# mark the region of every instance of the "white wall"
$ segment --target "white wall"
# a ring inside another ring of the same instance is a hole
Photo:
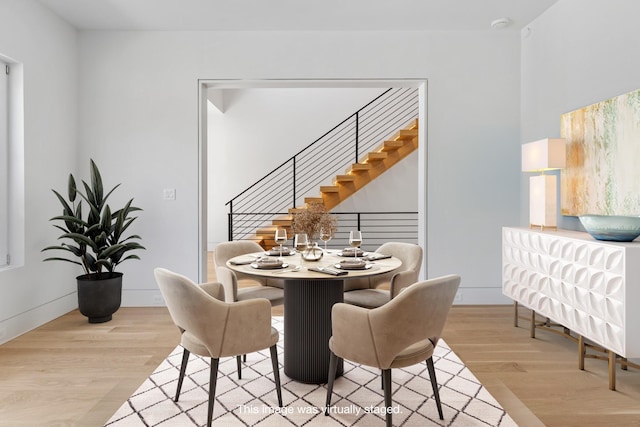
[[[196,279],[198,275],[198,101],[197,97],[198,79],[347,79],[351,78],[394,79],[400,78],[429,79],[428,148],[429,155],[428,174],[429,201],[427,246],[429,276],[455,272],[463,275],[464,302],[500,301],[500,227],[519,220],[519,181],[513,179],[519,168],[519,98],[519,36],[517,32],[304,32],[294,33],[275,32],[87,32],[80,35],[81,74],[80,79],[80,158],[96,157],[105,175],[124,183],[121,193],[131,194],[145,211],[137,225],[147,247],[142,260],[125,266],[124,305],[149,304],[157,292],[151,271],[157,266],[172,268]],[[170,202],[162,200],[162,188],[177,188],[177,200]]]
[[[633,0],[612,0],[605,2],[594,0],[561,0],[529,25],[530,31],[522,31],[522,118],[521,143],[527,142],[542,138],[559,136],[561,114],[640,88],[640,28],[636,20],[640,13],[640,2]],[[526,224],[528,220],[528,178],[522,176],[521,223]],[[560,216],[559,228],[582,229],[577,218]]]
[[[519,184],[512,177],[514,172],[519,170],[519,148],[514,143],[519,135],[519,40],[507,33],[489,33],[482,34],[442,34],[442,40],[435,44],[425,43],[429,67],[428,103],[429,135],[427,179],[428,183],[427,264],[429,277],[458,272],[462,277],[460,303],[491,303],[506,302],[501,293],[501,227],[516,220],[518,214]]]
[[[0,0],[0,52],[24,64],[25,94],[26,223],[24,267],[0,272],[0,334],[10,338],[75,307],[75,269],[65,265],[41,262],[41,248],[51,243],[56,233],[47,221],[59,208],[49,188],[64,188],[67,172],[86,169],[89,156],[98,161],[108,185],[123,182],[117,197],[133,196],[144,211],[136,227],[149,250],[141,254],[144,260],[126,265],[124,305],[151,305],[157,292],[151,269],[164,265],[196,278],[198,274],[198,79],[254,79],[405,78],[428,79],[428,225],[427,246],[429,277],[451,272],[462,273],[463,303],[500,301],[500,227],[526,222],[528,192],[519,165],[520,143],[558,133],[559,115],[563,113],[640,87],[639,30],[635,22],[640,6],[635,0],[562,0],[532,23],[529,39],[512,32],[336,32],[332,33],[236,32],[92,32],[80,34],[79,70],[76,32],[31,0]],[[177,188],[176,201],[162,200],[162,188]],[[80,121],[76,121],[79,97]]]
[[[26,227],[24,234],[24,264],[0,272],[0,343],[42,324],[77,307],[75,276],[81,273],[68,264],[41,262],[46,256],[39,251],[46,246],[52,245],[59,234],[48,220],[62,211],[50,188],[66,189],[67,175],[76,168],[77,93],[78,64],[76,31],[32,0],[2,0],[0,4],[0,53],[22,64],[24,84],[24,178],[25,188],[24,211]]]
[[[229,210],[225,203],[321,136],[386,90],[378,88],[261,88],[257,89],[224,89],[224,113],[209,103],[208,122],[208,242],[210,250],[219,242],[228,240],[227,217]]]

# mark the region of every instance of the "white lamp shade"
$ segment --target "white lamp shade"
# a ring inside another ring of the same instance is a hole
[[[522,171],[528,172],[541,171],[564,168],[566,163],[566,144],[565,139],[559,138],[547,138],[522,145]]]

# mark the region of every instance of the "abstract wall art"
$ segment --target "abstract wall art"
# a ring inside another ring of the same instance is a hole
[[[640,215],[640,89],[561,115],[561,136],[567,139],[567,150],[566,167],[561,173],[561,214],[571,216],[577,216],[585,214],[618,215]]]

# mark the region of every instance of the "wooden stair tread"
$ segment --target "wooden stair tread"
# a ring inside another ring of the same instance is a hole
[[[367,154],[367,161],[369,162],[376,161],[380,161],[385,159],[389,156],[386,152],[382,151],[383,152],[371,152]]]
[[[279,227],[273,226],[264,226],[266,227],[261,227],[256,230],[255,232],[256,234],[266,236],[275,234],[275,230]]]
[[[287,218],[277,219],[272,220],[272,224],[275,226],[282,226],[286,228],[286,227],[290,227],[292,225],[293,219],[290,217]]]
[[[323,203],[324,201],[325,200],[321,197],[305,197],[304,199],[305,203]]]
[[[367,171],[371,169],[372,167],[370,164],[366,163],[353,163],[350,168],[351,171]]]
[[[336,178],[335,182],[337,183],[348,182],[352,182],[356,180],[355,176],[346,174],[348,175],[337,175]]]
[[[397,140],[410,140],[418,136],[418,129],[401,129],[396,135],[394,139]]]
[[[402,140],[386,140],[388,141],[384,141],[382,149],[383,152],[394,151],[404,146],[405,142]]]
[[[321,186],[320,188],[320,192],[323,193],[339,193],[339,186],[335,185],[330,185],[332,186]]]
[[[289,214],[294,214],[302,212],[306,210],[306,208],[304,207],[297,207],[295,208],[289,208],[288,211]]]

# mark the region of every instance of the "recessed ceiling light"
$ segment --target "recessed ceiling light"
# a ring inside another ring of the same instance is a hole
[[[511,20],[507,17],[503,17],[495,20],[491,22],[491,28],[496,29],[502,29],[507,27],[511,24]]]

